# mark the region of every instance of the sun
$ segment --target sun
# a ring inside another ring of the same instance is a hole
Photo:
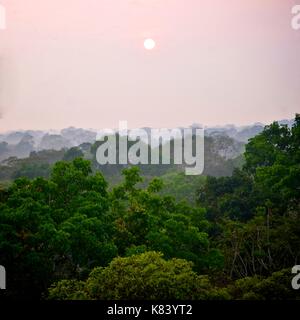
[[[147,39],[145,39],[144,44],[144,48],[147,50],[152,50],[156,47],[156,43],[153,39],[149,38]]]

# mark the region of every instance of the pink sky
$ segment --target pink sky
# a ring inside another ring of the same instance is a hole
[[[275,119],[292,118],[296,112],[300,112],[300,31],[294,31],[291,27],[291,9],[299,0],[95,0],[0,0],[7,10],[7,29],[0,33],[0,131],[19,129],[58,129],[69,126],[96,128],[117,127],[119,120],[127,120],[131,127],[151,126],[156,127],[171,127],[187,125],[196,122],[206,125],[231,123],[246,124],[259,121],[267,123]],[[158,43],[156,49],[150,52],[143,49],[143,40],[150,37]]]

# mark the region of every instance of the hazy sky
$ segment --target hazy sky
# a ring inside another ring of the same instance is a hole
[[[300,31],[294,31],[291,27],[291,8],[300,1],[294,0],[76,0],[0,0],[0,4],[7,8],[7,29],[0,34],[0,131],[16,129],[58,129],[69,126],[101,128],[117,127],[119,120],[127,120],[131,127],[151,126],[156,127],[172,127],[196,122],[206,125],[231,123],[244,124],[261,121],[266,123],[275,119],[290,118],[300,109]],[[146,51],[143,46],[144,38],[153,38],[158,45],[153,51]]]

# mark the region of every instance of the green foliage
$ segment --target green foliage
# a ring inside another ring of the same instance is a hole
[[[138,187],[142,179],[136,167],[123,170],[124,181],[110,192],[107,191],[107,183],[99,171],[93,175],[89,161],[77,158],[71,162],[63,161],[55,163],[49,180],[39,178],[32,180],[25,178],[16,179],[7,191],[1,191],[0,216],[0,247],[2,255],[2,262],[10,271],[10,286],[19,292],[38,297],[53,281],[61,279],[84,279],[95,266],[107,266],[117,254],[130,256],[152,250],[162,251],[167,259],[180,258],[194,262],[195,270],[214,270],[222,267],[223,258],[219,250],[209,248],[208,223],[205,218],[205,210],[201,208],[194,208],[185,203],[177,203],[172,197],[163,197],[158,194],[163,186],[162,181],[156,178],[144,190]],[[9,289],[8,294],[13,296],[17,295],[14,289]]]
[[[275,271],[291,267],[299,262],[300,250],[300,238],[299,221],[300,199],[299,132],[300,120],[297,114],[293,127],[281,126],[276,122],[266,127],[262,133],[250,140],[246,147],[245,157],[246,161],[243,170],[236,170],[231,177],[216,178],[208,177],[206,184],[200,188],[197,201],[207,209],[207,218],[213,222],[210,233],[213,237],[213,242],[222,252],[225,258],[225,269],[231,278],[240,278],[258,275],[263,276],[269,276]]]
[[[37,177],[42,177],[46,178],[49,176],[50,172],[50,166],[47,164],[38,164],[36,165],[32,164],[28,163],[30,164],[24,164],[13,174],[13,178],[15,179],[23,177],[26,177],[30,179],[33,179]]]
[[[48,299],[55,300],[85,300],[89,299],[85,291],[85,282],[76,280],[62,280],[54,285],[53,284],[49,290],[49,295]]]
[[[207,208],[208,212],[207,217],[211,220],[216,221],[225,216],[231,219],[247,220],[253,216],[253,208],[255,210],[256,200],[260,195],[254,190],[253,179],[244,172],[238,169],[236,169],[231,177],[224,177],[218,178],[212,177],[208,177],[205,185],[200,187],[198,193],[198,203]]]
[[[188,176],[183,172],[179,172],[173,171],[165,174],[161,177],[164,186],[160,193],[160,194],[165,196],[170,195],[174,196],[178,200],[183,200],[187,201],[192,204],[195,204],[196,200],[196,190],[201,186],[205,185],[206,178],[204,175],[198,176]]]
[[[244,168],[233,171],[232,176],[189,179],[172,168],[167,172],[159,168],[156,175],[165,174],[160,178],[154,176],[153,168],[133,167],[123,168],[123,180],[110,188],[104,176],[89,161],[76,157],[82,154],[76,148],[62,153],[31,154],[33,163],[11,159],[5,162],[0,172],[0,178],[17,174],[19,178],[7,186],[0,186],[0,241],[1,263],[9,270],[7,295],[16,298],[44,298],[49,287],[49,299],[69,300],[84,299],[236,299],[252,300],[297,299],[296,292],[291,289],[291,267],[299,263],[300,251],[300,118],[297,114],[293,128],[273,123],[246,145]],[[115,175],[122,168],[104,168],[108,174]],[[140,174],[146,170],[148,174],[144,181]],[[193,192],[197,194],[197,204],[193,204]],[[44,158],[50,157],[55,164],[47,162]],[[54,161],[59,156],[67,161]]]
[[[300,137],[299,133],[300,127],[300,116],[296,114],[295,122],[291,130],[286,126],[281,126],[276,122],[271,125],[266,127],[264,131],[259,135],[253,138],[246,147],[245,157],[246,159],[245,170],[255,175],[255,180],[258,191],[264,195],[266,201],[268,200],[278,213],[297,206],[299,204],[300,192]]]
[[[77,147],[73,147],[65,152],[63,159],[65,161],[72,161],[76,159],[76,158],[80,158],[84,157],[84,154],[81,149]]]
[[[299,295],[291,286],[291,269],[284,269],[279,271],[275,272],[270,276],[266,278],[262,278],[257,276],[252,277],[248,277],[241,279],[237,280],[234,284],[229,286],[227,290],[230,295],[235,299],[242,300],[299,300]]]
[[[13,157],[10,158],[1,162],[0,167],[0,182],[5,181],[12,181],[20,177],[26,177],[32,179],[39,177],[49,178],[50,174],[52,165],[58,161],[62,160],[65,152],[64,150],[59,151],[49,150],[45,150],[38,152],[32,152],[28,158],[20,159]]]
[[[133,168],[124,170],[125,182],[112,190],[113,211],[118,213],[115,221],[116,231],[116,242],[119,249],[119,253],[124,254],[128,248],[135,246],[144,246],[149,250],[162,251],[166,258],[176,257],[193,261],[197,270],[218,268],[222,267],[222,255],[210,250],[207,231],[208,227],[208,223],[205,219],[205,211],[201,208],[194,208],[184,203],[176,203],[174,199],[157,195],[162,185],[158,178],[152,181],[147,189],[140,189],[135,185],[141,181],[137,168]],[[212,260],[212,255],[216,258]],[[210,266],[207,261],[211,262]]]
[[[176,299],[180,300],[193,299],[207,299],[212,288],[208,278],[204,276],[198,276],[192,269],[191,263],[180,259],[172,259],[167,261],[163,259],[162,254],[155,252],[149,252],[124,258],[119,257],[114,259],[106,268],[96,268],[92,271],[84,285],[80,282],[75,283],[72,281],[61,281],[49,289],[49,299],[54,299],[69,300],[79,296],[99,300],[161,300]]]
[[[77,158],[73,163],[59,162],[54,167],[50,181],[39,178],[31,181],[25,178],[16,179],[0,202],[0,241],[1,261],[10,271],[8,275],[9,287],[7,291],[9,295],[22,295],[25,291],[28,296],[39,296],[49,285],[54,279],[81,277],[94,266],[105,265],[118,253],[111,236],[112,232],[112,218],[109,213],[108,196],[106,189],[106,182],[100,174],[90,175],[91,170],[88,162]]]
[[[235,170],[232,176],[220,178],[208,177],[205,185],[199,188],[198,197],[198,202],[208,209],[208,219],[216,221],[225,216],[234,220],[246,221],[254,217],[257,207],[265,206],[272,210],[272,213],[282,214],[289,210],[298,210],[300,195],[300,179],[299,122],[299,117],[297,114],[294,126],[290,129],[286,126],[281,126],[276,122],[271,125],[266,127],[263,132],[250,140],[246,147],[245,158],[246,162],[243,170]]]

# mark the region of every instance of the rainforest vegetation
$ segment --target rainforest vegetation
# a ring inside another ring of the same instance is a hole
[[[173,172],[163,175],[158,172],[143,179],[143,169],[136,167],[123,168],[121,177],[113,185],[99,167],[95,170],[93,159],[85,160],[77,149],[70,150],[61,161],[57,161],[58,152],[52,152],[53,165],[27,163],[14,172],[13,182],[0,187],[0,264],[6,267],[7,275],[7,288],[5,295],[12,298],[69,300],[74,299],[186,299],[221,300],[249,299],[254,300],[277,299],[299,299],[299,292],[291,288],[292,267],[300,263],[300,116],[296,115],[293,128],[273,122],[246,144],[242,164],[227,175],[213,176],[206,171],[205,177],[190,178]],[[210,165],[206,158],[205,165]]]

